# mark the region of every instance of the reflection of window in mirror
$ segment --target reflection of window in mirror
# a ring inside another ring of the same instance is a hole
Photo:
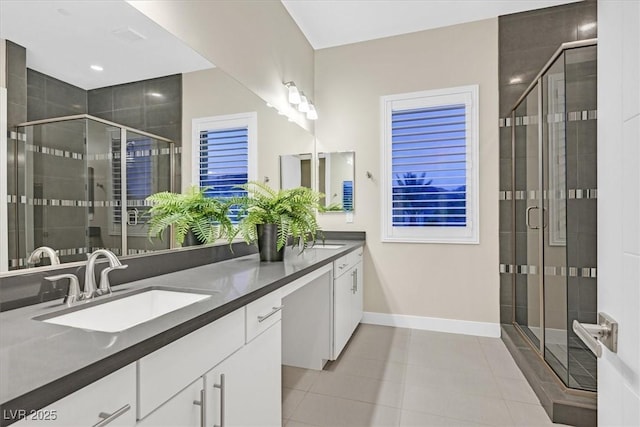
[[[303,154],[285,155],[280,155],[280,183],[281,189],[287,189],[301,187],[312,188],[312,154],[308,153]]]
[[[325,198],[320,203],[325,207],[325,211],[332,212],[352,212],[354,209],[354,152],[335,152],[331,153],[318,153],[318,191],[325,194]]]

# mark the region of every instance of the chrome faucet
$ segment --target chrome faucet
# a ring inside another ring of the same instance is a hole
[[[35,249],[29,256],[26,261],[27,265],[28,264],[34,265],[41,261],[43,254],[49,257],[51,265],[59,265],[60,261],[58,256],[55,250],[46,246],[42,246]]]
[[[99,249],[87,255],[88,259],[85,272],[85,277],[83,299],[90,299],[96,296],[111,294],[111,287],[109,281],[108,274],[112,271],[118,269],[124,269],[128,267],[128,265],[123,265],[117,257],[111,251],[104,249]],[[105,256],[109,262],[109,267],[102,270],[100,277],[99,287],[96,287],[95,274],[95,266],[96,260],[101,256]]]
[[[82,300],[82,294],[80,291],[78,279],[74,274],[61,274],[59,275],[45,277],[45,279],[51,282],[55,282],[62,279],[69,279],[69,286],[67,294],[64,299],[64,303],[69,307],[73,306],[76,302]]]

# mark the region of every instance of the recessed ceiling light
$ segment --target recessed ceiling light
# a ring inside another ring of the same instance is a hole
[[[95,71],[102,71],[105,69],[102,66],[94,64],[95,65],[91,65],[90,68]]]
[[[590,22],[585,24],[584,24],[579,27],[580,31],[581,31],[585,32],[593,29],[597,26],[596,22]]]
[[[517,76],[519,77],[514,77],[509,80],[509,84],[517,84],[522,83],[523,80],[522,77]]]
[[[153,97],[160,98],[164,97],[164,95],[160,93],[156,92],[150,92],[149,95]]]

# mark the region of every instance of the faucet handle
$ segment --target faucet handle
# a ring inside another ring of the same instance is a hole
[[[68,292],[64,299],[64,303],[70,307],[76,302],[80,300],[82,295],[80,291],[79,282],[77,277],[73,274],[61,274],[57,275],[45,277],[45,281],[46,280],[53,282],[63,279],[69,279],[69,287]]]
[[[101,272],[100,277],[99,287],[97,291],[97,295],[102,295],[111,294],[111,287],[108,276],[111,271],[125,269],[129,266],[127,264],[121,265],[117,265],[104,268]]]

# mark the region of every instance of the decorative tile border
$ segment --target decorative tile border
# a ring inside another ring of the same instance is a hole
[[[597,278],[597,267],[576,267],[554,266],[544,266],[544,272],[545,276],[574,277]],[[534,265],[523,265],[503,264],[499,264],[499,272],[501,273],[531,275],[538,275],[538,266]]]

